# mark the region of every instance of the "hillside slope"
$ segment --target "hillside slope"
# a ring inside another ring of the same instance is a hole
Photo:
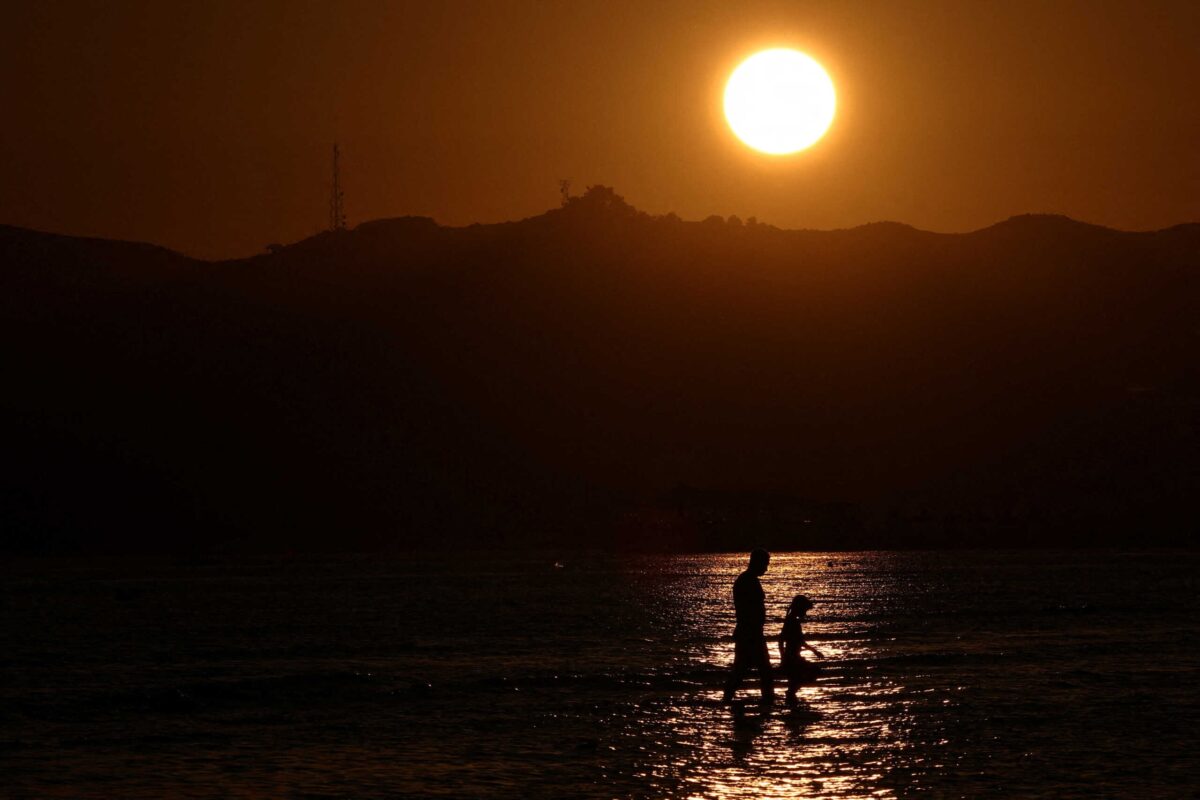
[[[1004,545],[1026,543],[1191,543],[1200,473],[1198,346],[1200,342],[1200,225],[1129,234],[1044,215],[1019,217],[974,233],[947,236],[884,223],[843,231],[788,231],[727,221],[686,222],[643,215],[600,188],[565,208],[516,223],[449,229],[418,217],[376,221],[245,260],[203,264],[157,248],[0,228],[0,313],[8,378],[3,400],[6,449],[0,511],[7,546],[19,548],[387,547],[449,542],[740,546],[751,537],[784,546]]]

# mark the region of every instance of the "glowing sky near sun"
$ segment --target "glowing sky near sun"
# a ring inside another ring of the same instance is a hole
[[[23,3],[8,9],[0,33],[0,66],[6,76],[0,150],[9,155],[0,188],[0,222],[66,233],[153,241],[203,257],[242,255],[312,234],[326,223],[331,142],[340,140],[348,221],[417,213],[450,224],[511,220],[539,213],[558,204],[557,180],[610,185],[643,210],[701,220],[711,214],[751,216],[785,227],[836,228],[889,219],[941,231],[973,230],[1023,212],[1052,212],[1125,229],[1158,228],[1200,218],[1200,124],[1194,77],[1200,74],[1200,4],[1189,1],[989,4],[939,0],[918,3],[664,2],[474,3],[305,5],[283,0],[162,4],[117,0],[105,4]],[[722,100],[732,71],[751,54],[781,46],[801,51],[820,63],[836,88],[836,119],[816,144],[793,157],[765,157],[732,135]]]

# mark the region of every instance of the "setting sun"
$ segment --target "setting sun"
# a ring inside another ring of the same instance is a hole
[[[770,155],[785,155],[808,148],[822,137],[832,122],[835,113],[836,97],[833,84],[826,72],[815,60],[800,52],[788,49],[773,49],[759,52],[742,62],[730,76],[724,94],[725,115],[733,132],[748,146]]]

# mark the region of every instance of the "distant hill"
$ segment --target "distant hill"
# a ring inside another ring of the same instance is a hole
[[[207,264],[147,245],[80,239],[0,226],[0,318],[5,366],[0,534],[7,549],[359,548],[526,544],[639,547],[829,547],[1195,544],[1200,477],[1200,224],[1129,234],[1052,216],[1024,215],[970,234],[933,234],[890,222],[837,231],[790,230],[717,218],[696,222],[644,215],[601,186],[566,206],[520,222],[447,229],[421,217],[382,220],[318,236],[248,259]]]

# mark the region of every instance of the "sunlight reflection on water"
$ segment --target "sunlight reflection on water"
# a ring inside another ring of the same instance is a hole
[[[745,554],[631,557],[494,555],[382,559],[277,560],[141,567],[136,577],[86,563],[12,576],[0,583],[9,631],[0,701],[6,788],[13,796],[178,797],[217,787],[228,796],[746,798],[1032,795],[1170,796],[1193,781],[1200,703],[1191,687],[1200,665],[1200,608],[1196,554],[996,553],[777,554],[763,580],[768,602],[768,636],[777,636],[789,598],[802,591],[817,602],[804,631],[825,656],[819,681],[801,690],[799,707],[760,713],[752,680],[742,687],[746,713],[740,720],[719,700],[732,655],[732,583],[745,564]]]
[[[754,701],[745,717],[735,718],[720,703],[720,675],[733,659],[731,582],[743,566],[744,556],[709,557],[676,610],[707,630],[711,638],[697,635],[690,653],[695,662],[717,674],[718,684],[697,693],[704,702],[679,704],[665,713],[663,722],[675,735],[679,760],[637,776],[651,784],[675,777],[687,797],[758,798],[892,796],[892,790],[878,786],[882,777],[880,748],[903,745],[879,712],[892,704],[900,689],[887,681],[863,680],[848,665],[873,659],[875,645],[858,636],[854,619],[881,613],[894,591],[891,577],[876,570],[869,588],[825,554],[777,554],[762,581],[768,599],[769,637],[775,636],[792,595],[806,593],[816,604],[805,633],[824,652],[825,672],[817,685],[801,688],[796,709],[778,707],[763,713]],[[757,701],[758,689],[748,681],[740,693]],[[778,664],[778,654],[772,642],[772,662]]]
[[[1079,721],[1072,714],[1095,690],[1129,694],[1139,662],[1126,659],[1117,641],[1186,615],[1180,596],[1135,597],[1129,575],[1115,571],[1107,584],[1050,556],[962,556],[931,554],[779,554],[762,580],[768,601],[768,636],[777,635],[787,603],[795,593],[807,593],[816,603],[805,633],[826,655],[818,684],[803,689],[799,709],[749,713],[739,722],[719,703],[721,682],[733,656],[731,582],[744,565],[744,555],[680,557],[670,562],[687,580],[648,581],[641,587],[665,628],[679,631],[678,642],[694,668],[706,674],[694,692],[658,697],[648,702],[654,712],[629,718],[628,738],[653,743],[658,756],[626,776],[669,795],[730,798],[895,796],[921,790],[968,794],[984,791],[1043,791],[1107,769],[1105,761],[1126,756],[1125,727],[1114,719]],[[1111,639],[1117,660],[1101,669],[1102,654],[1078,649]],[[1181,694],[1162,686],[1161,708],[1174,710]],[[1081,665],[1117,673],[1109,678],[1078,675]],[[1129,619],[1129,604],[1150,606],[1152,616]],[[1097,606],[1116,612],[1111,619],[1089,620]],[[757,687],[747,680],[739,695],[757,701]],[[1174,668],[1197,663],[1194,646]],[[1138,709],[1108,697],[1126,717]]]

